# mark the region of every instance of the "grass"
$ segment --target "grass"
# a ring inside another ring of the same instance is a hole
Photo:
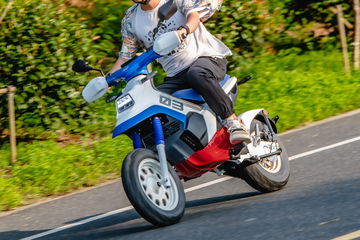
[[[0,150],[0,173],[2,176],[0,179],[0,210],[5,210],[30,202],[34,199],[50,196],[63,194],[83,187],[95,185],[109,179],[113,179],[119,177],[121,168],[121,163],[125,156],[132,148],[132,144],[125,136],[114,139],[106,138],[100,141],[81,143],[71,143],[65,146],[61,146],[53,140],[41,141],[37,141],[30,144],[19,144],[18,149],[18,156],[17,163],[13,166],[8,166],[9,156],[9,150],[7,145]]]
[[[302,55],[270,56],[245,61],[241,64],[243,71],[230,73],[240,78],[249,74],[253,75],[254,79],[241,86],[237,103],[235,107],[237,114],[255,108],[266,108],[272,115],[280,115],[279,127],[280,131],[289,129],[360,107],[360,72],[355,73],[351,76],[344,76],[342,68],[341,54],[334,52],[312,52]],[[92,140],[91,133],[76,142],[69,143],[65,146],[60,145],[55,140],[37,141],[27,144],[21,142],[18,146],[18,162],[13,166],[9,165],[9,147],[5,144],[0,151],[0,210],[7,210],[31,202],[32,200],[48,196],[59,195],[87,186],[91,186],[109,179],[117,178],[120,173],[122,159],[132,148],[131,141],[124,136],[113,139],[107,137],[96,141]],[[82,131],[93,132],[98,130],[98,126],[102,126],[103,133],[109,133],[114,123],[114,108],[112,104],[105,105],[99,102],[94,105],[100,116],[93,126],[86,126]]]
[[[340,54],[335,52],[311,52],[304,55],[290,55],[279,57],[273,56],[260,58],[254,61],[248,61],[244,63],[244,70],[241,74],[235,73],[232,75],[241,76],[252,75],[254,78],[247,83],[240,86],[240,91],[235,108],[238,113],[257,108],[266,108],[270,113],[270,115],[280,115],[279,128],[280,132],[290,129],[315,121],[360,107],[360,72],[353,73],[352,76],[345,76],[342,67],[342,59]]]

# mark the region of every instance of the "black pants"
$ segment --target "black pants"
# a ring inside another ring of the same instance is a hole
[[[215,113],[223,119],[227,118],[234,113],[232,101],[230,99],[225,93],[222,88],[218,83],[220,81],[224,79],[226,72],[226,66],[227,62],[225,58],[200,57],[188,68],[184,70],[172,77],[167,77],[164,79],[164,83],[158,86],[158,90],[171,94],[182,89],[192,88],[202,95],[206,102]]]

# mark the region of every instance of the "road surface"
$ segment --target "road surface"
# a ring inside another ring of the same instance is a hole
[[[288,185],[281,191],[266,194],[262,194],[253,189],[240,179],[219,177],[211,172],[200,178],[185,183],[187,201],[185,215],[179,224],[163,228],[155,228],[139,216],[129,203],[119,181],[83,192],[64,197],[5,215],[0,217],[0,240],[25,239],[84,239],[88,240],[97,239],[172,239],[272,239],[276,240],[287,239],[332,239],[337,237],[341,240],[348,239],[360,239],[360,110],[342,116],[319,122],[312,126],[282,134],[281,136],[291,160],[291,175]]]

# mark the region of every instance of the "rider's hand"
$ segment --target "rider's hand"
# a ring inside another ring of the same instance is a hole
[[[180,42],[184,42],[186,37],[187,37],[187,33],[186,29],[182,28],[182,29],[176,31],[178,35],[180,40],[182,41]]]

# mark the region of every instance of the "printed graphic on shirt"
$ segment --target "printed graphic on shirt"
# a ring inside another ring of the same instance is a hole
[[[161,35],[168,32],[175,31],[178,29],[178,24],[176,23],[176,19],[169,18],[171,19],[163,21],[160,25],[154,28],[154,29],[147,32],[144,37],[147,41],[149,43],[147,44],[152,46],[156,38]],[[184,41],[173,51],[168,55],[172,55],[176,53],[181,51],[186,48],[187,44],[186,45],[186,41]],[[145,45],[143,42],[141,44]]]
[[[187,15],[194,11],[200,12],[202,17],[205,12],[211,13],[209,10],[210,3],[219,3],[219,0],[176,0],[178,4],[178,11],[167,20],[162,23],[160,27],[156,30],[159,20],[157,8],[152,11],[143,11],[139,5],[136,5],[127,12],[122,25],[122,29],[123,45],[118,57],[129,58],[134,56],[139,46],[144,49],[148,49],[153,46],[154,40],[161,34],[168,32],[177,30],[182,25],[186,24]],[[223,57],[231,55],[231,51],[221,41],[217,39],[207,31],[204,25],[200,23],[197,29],[187,37],[185,42],[180,45],[171,55],[162,57],[157,59],[169,77],[174,76],[181,71],[189,66],[200,56],[212,56]],[[161,0],[161,5],[169,0]]]
[[[135,4],[126,12],[122,22],[122,30],[123,44],[119,56],[125,58],[129,59],[136,55],[136,51],[138,46],[145,47],[144,41],[140,39],[136,39],[134,27],[132,23],[133,22],[136,11],[140,6],[139,4]],[[186,15],[192,11],[199,11],[201,20],[203,22],[210,18],[215,12],[220,9],[223,0],[176,0],[179,11],[186,16]],[[164,0],[164,3],[168,2],[170,0]]]

